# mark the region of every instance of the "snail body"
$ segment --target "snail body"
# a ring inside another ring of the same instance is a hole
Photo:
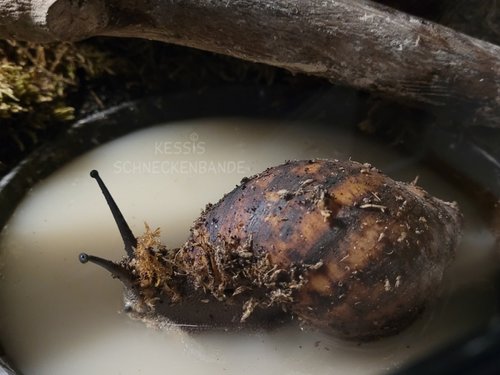
[[[180,249],[167,249],[159,243],[159,232],[148,229],[144,235],[135,239],[98,175],[94,173],[110,205],[123,237],[128,256],[118,264],[85,254],[79,255],[82,262],[90,260],[106,268],[125,285],[125,308],[132,316],[161,326],[170,324],[198,328],[238,328],[248,326],[261,327],[293,319],[346,339],[366,340],[397,333],[412,322],[437,290],[445,269],[452,260],[461,230],[461,216],[456,205],[433,197],[415,185],[394,181],[369,165],[354,162],[322,159],[287,162],[246,179],[214,205],[208,205],[192,227],[187,241]]]

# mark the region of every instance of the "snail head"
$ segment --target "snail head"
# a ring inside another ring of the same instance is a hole
[[[89,175],[96,180],[104,196],[113,216],[118,228],[124,244],[124,248],[127,256],[125,260],[121,262],[115,262],[96,256],[83,253],[79,253],[79,260],[82,264],[90,262],[99,266],[110,272],[113,277],[121,281],[125,288],[124,294],[125,304],[125,310],[130,312],[132,310],[144,310],[144,305],[141,296],[143,294],[139,289],[136,279],[132,270],[128,265],[132,263],[134,259],[134,253],[137,246],[137,240],[123,216],[112,196],[96,170],[92,170]]]

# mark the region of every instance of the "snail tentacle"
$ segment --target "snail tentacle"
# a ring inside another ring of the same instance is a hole
[[[79,261],[83,264],[90,262],[99,266],[110,272],[113,276],[120,280],[126,287],[130,288],[134,286],[133,277],[124,267],[119,264],[113,262],[109,260],[96,256],[90,255],[86,253],[79,253]]]
[[[102,192],[111,211],[120,232],[120,234],[124,243],[125,250],[129,258],[133,258],[134,254],[134,249],[137,245],[137,240],[123,216],[121,212],[109,191],[100,176],[97,170],[92,170],[89,175],[96,180]]]

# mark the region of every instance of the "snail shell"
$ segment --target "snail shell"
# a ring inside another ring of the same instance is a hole
[[[415,185],[394,181],[369,165],[348,161],[326,160],[306,160],[285,163],[248,178],[214,205],[208,205],[191,229],[188,241],[179,249],[166,249],[158,241],[158,231],[149,231],[136,242],[130,255],[119,264],[108,265],[108,269],[125,283],[126,306],[133,316],[152,322],[173,322],[181,325],[237,327],[297,318],[303,323],[347,339],[366,340],[397,333],[415,319],[438,289],[446,267],[452,261],[461,230],[461,216],[456,204],[445,202],[433,197]],[[96,264],[103,259],[91,257]]]

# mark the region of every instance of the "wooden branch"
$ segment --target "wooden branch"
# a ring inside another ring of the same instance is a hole
[[[459,33],[447,28],[368,1],[360,0],[170,0],[31,0],[0,0],[0,37],[42,41],[65,40],[76,40],[98,35],[147,38],[211,51],[284,68],[291,71],[324,77],[334,82],[382,94],[389,97],[432,106],[444,115],[467,120],[469,124],[500,127],[500,47]]]

